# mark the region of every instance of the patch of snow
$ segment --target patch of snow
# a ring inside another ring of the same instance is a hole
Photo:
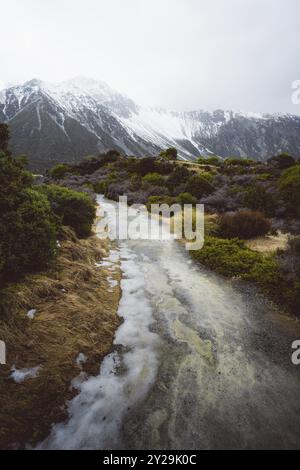
[[[41,367],[42,366],[39,366],[31,368],[16,369],[15,365],[14,364],[11,370],[11,374],[10,377],[17,383],[21,383],[29,378],[33,378],[37,377],[39,371]]]
[[[35,316],[37,312],[37,310],[35,309],[31,309],[27,312],[27,316],[29,319],[33,319]]]
[[[118,281],[113,279],[110,277],[107,278],[107,279],[109,283],[110,287],[114,288],[115,287],[118,285]]]
[[[86,362],[87,360],[87,356],[83,353],[79,353],[76,359],[76,364],[79,365],[80,365]]]
[[[39,102],[36,108],[38,121],[38,125],[37,129],[40,131],[41,131],[42,125],[40,113],[40,104]]]

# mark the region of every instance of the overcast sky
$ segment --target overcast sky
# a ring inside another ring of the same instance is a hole
[[[0,63],[0,88],[8,83],[25,81],[34,77],[54,82],[82,75],[103,80],[143,104],[181,110],[226,108],[256,111],[284,111],[300,113],[300,105],[296,106],[291,103],[291,83],[300,78],[300,0],[292,0],[8,0],[0,0],[1,24]]]

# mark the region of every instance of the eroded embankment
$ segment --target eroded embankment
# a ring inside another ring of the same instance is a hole
[[[12,286],[1,292],[0,340],[5,341],[7,349],[7,364],[0,367],[0,395],[1,399],[0,420],[0,448],[22,448],[28,443],[33,445],[45,437],[49,432],[52,424],[64,420],[66,416],[66,401],[74,395],[70,382],[81,373],[98,374],[101,361],[110,350],[116,329],[121,324],[117,312],[120,295],[120,270],[118,266],[111,272],[102,260],[109,255],[109,242],[93,236],[86,240],[78,240],[70,229],[65,229],[63,239],[60,243],[59,253],[54,267],[45,273],[28,276],[22,283]]]

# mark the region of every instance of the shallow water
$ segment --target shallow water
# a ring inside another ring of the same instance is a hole
[[[221,278],[194,264],[182,246],[173,240],[165,241],[130,240],[121,242],[107,262],[112,266],[119,261],[123,272],[122,295],[118,312],[125,320],[116,333],[114,350],[103,362],[98,376],[87,378],[83,375],[74,382],[80,391],[69,404],[69,419],[53,428],[51,435],[38,448],[81,449],[139,449],[278,448],[300,448],[300,369],[291,363],[291,343],[300,337],[300,327],[292,320],[273,312],[266,302],[252,290],[250,294],[233,287]],[[116,204],[99,197],[99,203],[109,211]]]

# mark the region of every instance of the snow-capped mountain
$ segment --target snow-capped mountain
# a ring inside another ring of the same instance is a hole
[[[160,150],[175,145],[182,159],[193,159],[201,155],[238,156],[245,156],[262,160],[283,151],[296,155],[300,155],[300,116],[286,115],[262,115],[219,110],[212,112],[199,111],[189,112],[173,112],[161,109],[145,108],[138,105],[132,100],[112,89],[104,82],[79,77],[56,85],[34,79],[21,85],[8,88],[0,92],[0,121],[9,123],[11,127],[13,151],[18,154],[24,153],[28,155],[31,169],[42,170],[62,161],[74,162],[89,154],[95,154],[114,148],[128,155],[156,155]]]

